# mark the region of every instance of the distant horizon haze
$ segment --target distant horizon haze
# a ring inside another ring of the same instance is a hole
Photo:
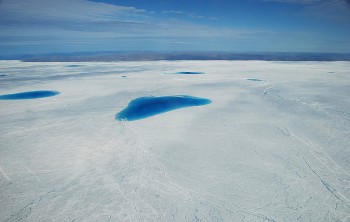
[[[88,52],[66,53],[33,54],[20,55],[14,56],[0,56],[0,60],[20,60],[26,62],[103,62],[126,61],[155,61],[166,60],[170,61],[181,60],[250,60],[273,61],[350,61],[350,53],[323,53],[273,52],[235,52],[213,51],[160,51],[156,52],[148,51],[138,52]]]

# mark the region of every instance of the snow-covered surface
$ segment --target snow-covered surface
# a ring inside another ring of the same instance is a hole
[[[58,96],[34,100],[0,101],[0,221],[178,221],[350,221],[350,62],[280,62],[246,61],[180,61],[93,63],[74,63],[82,66],[70,67],[71,63],[24,63],[17,61],[0,61],[0,72],[8,76],[0,76],[0,94],[39,90],[55,90],[61,92]],[[213,103],[203,106],[180,109],[132,122],[116,121],[113,117],[133,99],[150,95],[158,96],[175,95],[188,95],[211,99]],[[202,75],[166,75],[185,70],[206,72]],[[248,81],[250,77],[263,81]]]

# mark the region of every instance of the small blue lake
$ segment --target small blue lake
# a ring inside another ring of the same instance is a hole
[[[121,120],[132,121],[150,117],[156,115],[178,109],[187,107],[196,106],[201,106],[206,105],[211,103],[211,100],[204,98],[195,97],[183,95],[178,95],[174,96],[152,97],[142,97],[132,100],[125,109],[115,115],[116,120]]]
[[[0,100],[17,100],[32,99],[36,99],[48,97],[55,96],[59,94],[59,92],[55,91],[47,91],[44,90],[40,91],[35,91],[23,92],[12,94],[10,94],[0,95]]]
[[[67,65],[66,67],[74,68],[75,67],[80,67],[84,65],[71,64],[73,65]]]
[[[187,71],[183,71],[181,72],[176,72],[176,74],[191,75],[205,74],[203,73],[205,72],[195,72]]]
[[[245,80],[254,81],[262,81],[262,80],[255,78],[248,78]]]

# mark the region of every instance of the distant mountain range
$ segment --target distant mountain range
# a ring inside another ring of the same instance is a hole
[[[9,58],[12,59],[18,59],[27,62],[90,62],[94,61],[101,62],[124,61],[148,61],[171,60],[252,60],[275,61],[350,61],[350,53],[273,53],[267,52],[245,53],[223,52],[106,52],[102,53],[80,53],[58,54],[34,55],[25,55],[15,58]],[[5,58],[0,58],[1,59],[7,59]]]

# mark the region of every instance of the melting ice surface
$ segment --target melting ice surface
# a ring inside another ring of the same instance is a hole
[[[255,78],[249,78],[245,80],[254,81],[262,81],[262,80]]]
[[[14,100],[31,99],[36,99],[48,97],[55,96],[59,94],[59,92],[55,91],[48,91],[42,90],[40,91],[35,91],[23,92],[12,94],[8,94],[2,95],[0,96],[0,100]]]
[[[211,100],[205,98],[201,98],[183,95],[178,95],[174,96],[152,97],[142,97],[132,100],[125,109],[115,115],[116,120],[125,120],[130,121],[142,119],[173,110],[182,108],[186,107],[207,105],[211,103]]]
[[[195,72],[185,71],[181,71],[183,72],[178,72],[175,74],[186,74],[184,75],[188,74],[190,75],[193,74],[204,74],[204,72]]]

